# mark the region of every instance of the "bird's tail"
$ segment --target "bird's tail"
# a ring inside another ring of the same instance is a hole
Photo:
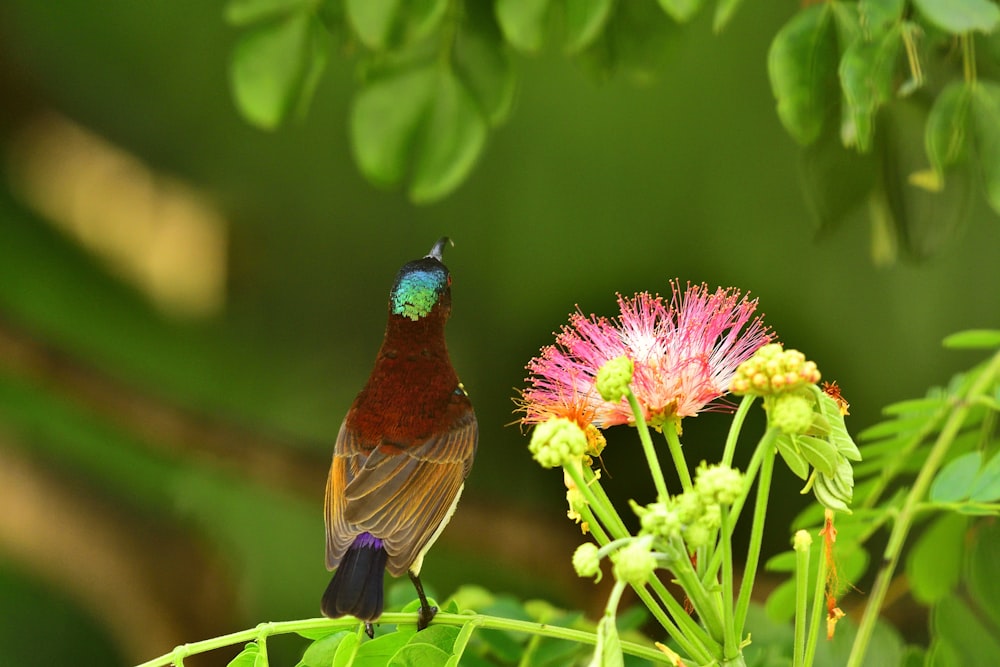
[[[335,618],[348,614],[365,621],[373,621],[381,615],[383,607],[383,577],[388,555],[380,540],[366,532],[357,537],[344,555],[323,596],[321,606],[322,612],[326,617]]]

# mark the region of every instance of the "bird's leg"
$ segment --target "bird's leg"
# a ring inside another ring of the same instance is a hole
[[[374,627],[372,623],[366,621],[364,624],[365,632],[370,639],[374,639]]]
[[[436,614],[439,609],[435,606],[430,606],[427,599],[418,575],[410,570],[409,576],[415,587],[421,604],[418,614],[417,627],[418,631],[425,629]]]

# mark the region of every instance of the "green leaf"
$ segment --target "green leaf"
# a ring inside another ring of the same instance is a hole
[[[845,133],[845,145],[855,144],[860,152],[866,152],[870,150],[874,127],[875,115],[879,107],[891,98],[893,79],[902,42],[900,29],[896,27],[870,40],[862,38],[855,39],[846,49],[841,59],[838,71],[850,120],[850,125],[853,131]]]
[[[997,453],[980,469],[973,483],[968,497],[970,501],[986,503],[1000,500],[1000,453]]]
[[[337,647],[331,667],[346,667],[353,662],[354,658],[359,651],[360,639],[356,633],[350,633],[343,638]]]
[[[445,667],[451,657],[450,653],[446,652],[434,645],[425,643],[418,643],[404,646],[387,662],[388,667]]]
[[[952,460],[939,471],[931,485],[929,492],[929,500],[937,502],[956,502],[968,498],[973,482],[981,468],[981,454],[977,450],[962,455]]]
[[[576,53],[590,45],[603,29],[606,24],[614,6],[614,0],[565,0],[565,33],[564,48],[569,53]]]
[[[795,475],[804,480],[809,476],[809,464],[805,457],[799,450],[795,444],[792,436],[782,433],[775,440],[777,450],[788,467]]]
[[[678,22],[685,22],[691,19],[701,7],[702,0],[659,0],[659,3],[665,12]]]
[[[328,667],[333,664],[333,661],[339,646],[346,636],[353,634],[347,631],[339,631],[318,639],[308,646],[304,653],[300,664],[304,667]]]
[[[355,658],[359,664],[384,665],[406,645],[415,633],[415,629],[411,628],[400,629],[361,643],[357,650]]]
[[[238,108],[248,121],[264,129],[274,129],[294,110],[307,104],[326,62],[326,42],[323,28],[311,14],[297,13],[276,22],[266,24],[249,32],[241,38],[234,48],[230,71],[230,82]]]
[[[954,349],[991,349],[1000,347],[1000,330],[974,329],[955,333],[946,337],[943,342],[943,347]]]
[[[801,435],[793,439],[806,459],[817,471],[829,476],[835,476],[840,458],[835,445],[828,440],[805,435]]]
[[[345,6],[349,21],[363,44],[372,50],[380,51],[396,45],[411,43],[427,36],[440,26],[448,8],[448,0],[412,0],[408,2],[401,0],[346,0]]]
[[[963,82],[952,82],[938,96],[928,116],[925,133],[925,146],[931,165],[942,179],[946,168],[960,161],[965,156],[969,129],[969,111],[971,99],[971,87]]]
[[[225,20],[230,24],[236,26],[242,26],[266,19],[310,9],[314,4],[314,0],[230,0],[225,6]]]
[[[858,9],[859,23],[863,32],[868,36],[884,32],[901,21],[906,0],[859,0]]]
[[[606,612],[598,624],[597,633],[597,643],[594,654],[588,667],[623,667],[624,662],[619,635],[613,614]]]
[[[533,53],[541,49],[544,39],[547,26],[551,0],[496,0],[495,5],[496,15],[501,28],[508,42],[518,50]]]
[[[395,72],[371,82],[356,95],[351,117],[351,135],[354,154],[363,173],[373,182],[384,185],[394,185],[401,181],[406,171],[415,142],[415,138],[435,87],[437,75],[433,68],[421,67]]]
[[[227,664],[227,667],[258,667],[258,658],[262,656],[258,643],[252,642],[245,645],[245,648]]]
[[[998,642],[996,630],[986,626],[981,618],[976,615],[959,596],[947,596],[935,605],[931,613],[931,625],[933,638],[932,653],[938,641],[948,647],[948,652],[953,658],[957,658],[957,662],[939,662],[931,661],[931,664],[952,667],[956,665],[1000,665],[1000,642]]]
[[[835,99],[831,87],[837,61],[836,36],[828,3],[820,3],[806,8],[794,16],[778,33],[772,42],[768,57],[768,69],[772,90],[777,100],[778,116],[786,129],[801,145],[809,145],[818,138]]]
[[[490,8],[484,4],[474,3],[465,7],[466,17],[456,38],[452,57],[456,71],[492,126],[496,126],[504,122],[512,109],[517,88],[517,74],[498,28],[489,12]]]
[[[838,129],[831,123],[826,125],[817,140],[801,150],[799,164],[802,184],[807,204],[818,224],[820,233],[831,231],[850,214],[863,207],[876,179],[877,165],[872,155],[864,155],[844,147],[841,141]]]
[[[671,58],[675,36],[680,34],[681,27],[669,18],[655,0],[631,0],[627,2],[618,2],[602,33],[581,55],[584,63],[592,72],[603,78],[620,73],[628,76],[637,82],[647,82],[656,78]]]
[[[450,655],[456,640],[459,635],[460,631],[459,627],[439,625],[433,625],[421,631],[413,634],[408,641],[408,644],[430,644],[440,649]]]
[[[1000,558],[996,558],[1000,550],[1000,522],[979,522],[975,527],[974,536],[967,562],[966,576],[967,588],[971,596],[975,599],[979,606],[989,617],[995,626],[1000,627]]]
[[[963,541],[968,519],[956,514],[946,514],[930,524],[922,533],[910,551],[905,564],[905,569],[912,593],[917,600],[926,605],[931,605],[946,596],[952,594],[958,584],[962,568],[963,558]]]
[[[439,72],[415,160],[413,174],[409,192],[414,202],[425,203],[438,199],[449,193],[465,179],[485,145],[488,129],[486,120],[468,91],[449,68]]]
[[[989,0],[913,0],[913,4],[928,21],[937,27],[945,31],[956,35],[972,31],[991,32],[1000,24],[1000,8],[994,3]]]
[[[718,0],[713,19],[713,30],[717,33],[722,31],[728,24],[730,20],[744,0]]]
[[[995,212],[1000,213],[1000,121],[1000,84],[980,80],[973,86],[971,107],[972,127],[972,136],[978,162],[985,183],[987,200]]]

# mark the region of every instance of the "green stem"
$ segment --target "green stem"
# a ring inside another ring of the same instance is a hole
[[[653,616],[670,637],[676,640],[681,650],[689,654],[696,664],[707,664],[711,659],[711,654],[704,645],[697,633],[692,633],[688,630],[682,630],[667,614],[645,587],[633,586],[633,589]],[[653,582],[658,581],[655,576],[651,578]],[[695,628],[701,632],[700,628],[695,624]],[[691,618],[683,613],[683,617]]]
[[[723,553],[722,566],[722,602],[724,641],[724,656],[726,660],[731,660],[739,654],[739,639],[735,628],[733,611],[734,597],[732,543],[731,539],[721,539],[721,549]],[[727,507],[721,506],[721,530],[723,535],[731,534],[729,512]]]
[[[176,647],[173,651],[155,659],[142,663],[137,667],[163,667],[173,664],[178,664],[185,658],[228,646],[259,640],[263,636],[269,636],[327,629],[331,632],[358,627],[358,620],[351,618],[335,619],[316,618],[263,624],[254,628]],[[481,628],[518,632],[571,641],[594,646],[597,640],[595,633],[546,624],[475,614],[476,615],[439,612],[434,617],[433,624],[460,627],[472,623]],[[624,653],[662,664],[667,663],[668,659],[663,653],[654,648],[623,640],[621,644]],[[379,623],[390,624],[411,624],[416,622],[417,612],[386,612],[379,618]]]
[[[812,612],[808,637],[805,644],[805,653],[803,659],[803,667],[811,667],[819,639],[819,632],[825,606],[825,597],[824,592],[828,568],[828,564],[824,555],[819,561],[817,571],[817,577],[814,589]],[[820,545],[821,553],[824,553],[824,545]]]
[[[956,408],[946,421],[904,502],[891,531],[883,556],[881,568],[877,576],[850,654],[847,667],[857,667],[861,665],[877,619],[900,558],[903,546],[919,507],[973,405],[972,398],[981,394],[996,381],[1000,371],[1000,353],[996,353],[964,396],[956,399]]]
[[[759,562],[767,507],[776,451],[774,444],[775,429],[768,428],[758,447],[764,448],[757,488],[754,513],[747,558],[735,614],[735,625],[738,635],[742,636],[747,612],[750,604],[752,591]]]
[[[607,507],[612,509],[611,515],[607,518],[613,522],[612,531],[619,537],[630,535],[628,530],[616,509],[600,483],[600,479],[596,473],[588,466],[583,466],[582,472],[584,480],[588,487],[593,493],[599,504],[603,507]]]
[[[677,431],[677,424],[674,422],[668,422],[664,427],[663,432],[667,441],[669,450],[674,464],[679,476],[683,491],[687,492],[693,490],[693,485],[688,466],[683,454],[682,448]]]
[[[796,557],[795,582],[796,600],[794,626],[793,659],[793,667],[804,667],[806,627],[807,623],[807,613],[808,593],[807,588],[810,560],[811,544],[798,547],[799,542],[797,540]]]
[[[721,610],[698,576],[685,550],[681,547],[680,552],[672,568],[673,573],[686,594],[709,634],[715,641],[722,642],[725,634]]]
[[[570,477],[581,492],[597,518],[607,529],[612,536],[616,539],[628,536],[629,534],[617,512],[604,495],[604,502],[596,495],[591,487],[584,478],[581,469],[584,466],[566,465],[562,468]]]
[[[974,37],[971,32],[967,32],[960,35],[960,40],[962,48],[964,80],[969,84],[976,84],[977,76],[975,56]]]
[[[630,405],[635,421],[635,426],[638,432],[647,461],[657,492],[658,500],[665,501],[670,498],[663,475],[642,410],[634,393],[629,387],[626,397]]]
[[[729,509],[730,519],[729,534],[722,534],[722,539],[731,540],[733,531],[752,488],[765,451],[764,443],[769,441],[775,436],[770,432],[766,432],[755,450],[744,476],[744,490]],[[702,579],[706,586],[715,579],[722,563],[722,552],[716,548],[707,567],[703,572]]]
[[[735,448],[745,419],[756,398],[754,395],[744,395],[734,416],[728,433],[724,451],[721,461],[722,464],[728,467],[732,467],[732,462],[735,452]]]
[[[676,627],[680,635],[671,635],[676,639],[682,636],[693,642],[697,642],[698,651],[689,648],[684,648],[701,664],[706,664],[721,651],[721,644],[713,639],[702,626],[697,623],[657,577],[653,577],[649,583],[669,613],[676,621]]]

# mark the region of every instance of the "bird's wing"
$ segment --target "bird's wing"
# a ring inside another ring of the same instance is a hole
[[[451,429],[439,435],[405,447],[395,443],[385,443],[368,453],[361,447],[350,430],[342,426],[327,487],[326,510],[327,540],[327,566],[333,569],[358,533],[369,532],[381,539],[389,555],[388,571],[397,576],[406,571],[446,518],[471,466],[478,440],[478,427],[474,413],[464,400],[452,404],[457,414]]]

